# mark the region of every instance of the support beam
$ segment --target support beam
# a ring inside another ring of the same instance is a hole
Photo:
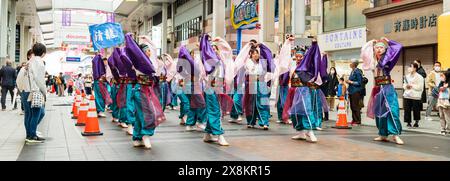
[[[212,1],[213,3],[213,20],[212,27],[213,31],[212,35],[215,37],[225,37],[225,2],[224,0],[220,0],[218,1]]]
[[[16,1],[14,0],[12,1],[10,1],[10,6],[9,23],[9,50],[8,55],[9,53],[9,59],[13,62],[15,62],[16,52],[15,54],[16,46],[16,26],[17,22],[16,17]]]
[[[0,65],[3,65],[6,57],[8,53],[7,50],[8,43],[7,36],[8,32],[8,28],[9,27],[5,26],[8,21],[8,5],[9,0],[0,0],[0,22],[3,22],[4,25],[0,26]]]
[[[275,27],[275,11],[274,7],[275,3],[275,0],[264,0],[262,1],[258,1],[260,10],[259,11],[259,21],[261,25],[261,29],[259,31],[259,41],[262,42],[266,43],[269,48],[273,51],[276,47],[276,45],[274,45]]]
[[[168,45],[167,45],[168,27],[168,22],[167,24],[168,18],[168,3],[163,3],[162,8],[162,33],[161,38],[162,42],[161,46],[162,50],[161,49],[161,54],[167,53],[168,51],[167,52]]]
[[[299,1],[293,1],[292,8],[292,15],[293,13],[292,22],[293,34],[297,36],[295,37],[299,37],[303,35],[305,31],[305,2],[301,0]]]

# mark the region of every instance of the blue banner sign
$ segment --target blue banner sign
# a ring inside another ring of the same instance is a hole
[[[91,38],[93,45],[94,50],[97,51],[104,48],[108,48],[120,45],[124,42],[124,36],[122,28],[120,24],[116,23],[103,23],[105,24],[90,25],[89,28]]]

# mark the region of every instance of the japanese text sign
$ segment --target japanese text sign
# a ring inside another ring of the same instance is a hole
[[[93,45],[94,51],[97,51],[104,48],[108,48],[116,46],[122,44],[124,41],[124,36],[121,25],[117,23],[103,23],[105,24],[101,24],[93,25],[89,26],[89,30]]]

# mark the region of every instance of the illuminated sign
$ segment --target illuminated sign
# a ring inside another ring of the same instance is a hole
[[[231,22],[234,28],[237,29],[241,28],[243,26],[258,22],[258,10],[259,12],[258,0],[243,0],[238,4],[236,3],[232,5],[231,10]]]

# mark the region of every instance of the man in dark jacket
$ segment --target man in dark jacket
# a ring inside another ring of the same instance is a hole
[[[362,99],[361,94],[363,83],[362,81],[363,77],[362,70],[361,70],[357,68],[359,62],[355,61],[353,62],[352,62],[350,66],[352,70],[348,81],[346,82],[349,84],[348,91],[350,99],[350,105],[352,113],[352,119],[353,119],[351,123],[353,125],[360,125],[361,123],[361,107],[360,100]]]
[[[10,92],[11,98],[11,102],[13,102],[14,95],[14,91],[16,84],[15,79],[16,81],[17,75],[16,71],[13,67],[12,69],[12,62],[8,60],[6,62],[6,66],[4,66],[0,71],[1,88],[2,87],[1,93],[2,97],[1,96],[2,111],[5,111],[6,107],[6,96],[8,91]],[[15,110],[16,108],[16,104],[14,108]]]
[[[427,74],[423,67],[422,66],[420,59],[418,59],[413,62],[419,65],[419,69],[417,71],[418,75],[419,73],[426,81]],[[423,103],[426,103],[427,102],[427,98],[426,94],[427,90],[425,89],[426,85],[425,87],[425,81],[424,84],[424,89],[422,93],[422,103],[420,109],[421,110],[423,110]]]

